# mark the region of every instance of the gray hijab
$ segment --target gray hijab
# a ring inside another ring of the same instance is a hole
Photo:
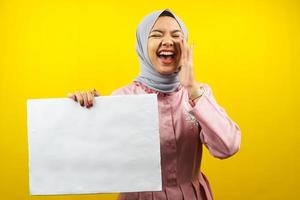
[[[139,76],[135,80],[142,83],[150,88],[161,92],[168,93],[172,92],[176,90],[180,83],[178,77],[178,72],[171,74],[161,74],[155,70],[148,56],[147,46],[148,42],[148,37],[151,30],[159,16],[164,12],[168,12],[173,15],[176,20],[181,28],[186,39],[187,39],[188,35],[187,29],[181,19],[179,18],[172,12],[168,9],[164,9],[166,10],[161,10],[153,12],[143,18],[138,27],[136,33],[136,41],[137,39],[136,47],[136,51],[138,55],[139,60],[141,69]]]

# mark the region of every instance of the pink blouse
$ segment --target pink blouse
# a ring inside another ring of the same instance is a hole
[[[212,200],[213,198],[209,183],[206,177],[200,170],[203,144],[207,147],[210,153],[215,157],[222,159],[229,157],[236,153],[240,149],[241,134],[239,126],[234,121],[230,119],[226,112],[218,105],[208,84],[204,83],[205,92],[193,108],[188,101],[188,95],[187,91],[184,87],[180,86],[173,93],[163,93],[151,89],[141,83],[134,81],[133,83],[114,91],[112,95],[142,94],[151,93],[156,93],[158,100],[161,161],[162,181],[162,191],[144,192],[136,192],[120,193],[118,200]]]

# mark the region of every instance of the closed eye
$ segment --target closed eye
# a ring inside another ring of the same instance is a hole
[[[155,35],[157,34],[153,35],[148,36],[150,37],[161,37],[161,35]]]

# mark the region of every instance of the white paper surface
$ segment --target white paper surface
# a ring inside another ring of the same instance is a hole
[[[161,191],[162,187],[161,178],[160,151],[158,116],[157,96],[153,94],[140,95],[102,96],[96,98],[93,108],[88,109],[68,98],[34,99],[27,101],[27,114],[29,153],[29,166],[30,194],[35,195],[66,194],[105,193],[144,191]]]

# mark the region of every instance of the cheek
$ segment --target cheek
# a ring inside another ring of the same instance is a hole
[[[153,62],[156,57],[157,46],[154,42],[150,42],[149,44],[148,42],[148,56],[152,62]]]

